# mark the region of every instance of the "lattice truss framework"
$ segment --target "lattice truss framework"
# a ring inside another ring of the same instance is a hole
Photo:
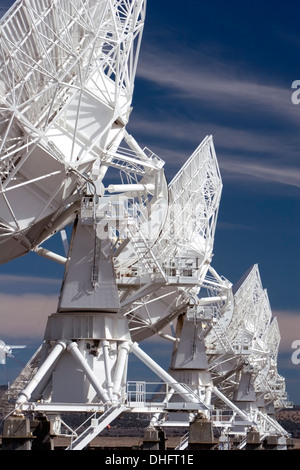
[[[144,234],[148,242],[147,253],[151,252],[152,257],[141,256],[134,266],[140,274],[148,275],[154,282],[143,290],[141,289],[139,295],[127,298],[123,297],[122,305],[124,314],[128,317],[130,329],[133,335],[141,338],[150,334],[157,333],[184,309],[193,296],[197,296],[209,270],[213,251],[213,245],[222,187],[222,183],[213,143],[212,136],[207,136],[187,161],[168,186],[168,209],[162,229],[158,237],[153,238],[152,233],[157,224],[156,218],[162,216],[162,212],[156,210],[146,224],[149,232]],[[136,242],[141,243],[141,238],[137,237]]]
[[[164,263],[171,270],[173,266],[177,268],[181,265],[183,270],[188,270],[189,266],[180,264],[180,258],[186,259],[198,257],[198,267],[204,263],[209,264],[211,260],[217,218],[222,188],[222,183],[215,152],[211,136],[207,137],[196,150],[169,184],[169,206],[167,218],[161,235],[156,244]],[[198,268],[194,265],[190,259],[190,270]],[[168,274],[182,275],[182,271]]]
[[[282,406],[286,399],[286,394],[284,380],[278,373],[277,366],[277,360],[280,341],[280,334],[277,319],[273,317],[267,292],[262,285],[258,265],[253,265],[233,289],[233,305],[231,319],[227,326],[221,328],[222,318],[212,329],[206,338],[210,359],[210,367],[216,381],[221,381],[221,376],[225,378],[222,386],[228,395],[232,398],[237,388],[240,378],[241,371],[245,370],[251,374],[257,398],[263,397],[267,403],[272,401],[278,406]]]
[[[128,120],[145,12],[144,2],[75,0],[53,2],[28,0],[17,2],[1,20],[0,55],[0,108],[1,114],[0,167],[1,183],[0,192],[1,226],[0,239],[3,243],[14,232],[20,246],[9,249],[8,259],[14,251],[18,254],[29,249],[38,236],[40,222],[71,204],[68,198],[86,184],[86,174],[95,174],[101,180],[106,173],[108,165],[120,169],[128,178],[137,173],[141,179],[145,173],[143,163],[151,160],[141,152],[138,157],[133,149],[128,154],[115,154],[119,144],[123,137],[124,127]],[[32,233],[25,237],[30,228]],[[99,174],[99,160],[102,166]]]
[[[32,250],[79,214],[83,222],[96,228],[98,237],[102,228],[108,226],[120,303],[120,313],[126,318],[132,339],[140,341],[151,335],[158,334],[178,343],[176,332],[171,339],[163,330],[182,314],[187,322],[195,322],[195,341],[200,341],[200,323],[203,331],[209,370],[214,383],[231,399],[246,368],[252,374],[256,395],[271,401],[285,399],[284,381],[277,373],[277,358],[280,335],[276,319],[272,319],[267,293],[262,287],[257,265],[253,267],[235,288],[212,269],[211,262],[222,183],[211,136],[204,140],[168,186],[163,171],[164,161],[147,149],[141,149],[125,128],[130,115],[133,86],[145,14],[145,1],[114,0],[24,0],[16,2],[1,22],[0,49],[0,263]],[[104,179],[111,170],[121,183],[104,187]],[[209,296],[199,300],[205,288]]]
[[[131,96],[136,65],[135,48],[131,46],[135,40],[143,21],[139,21],[141,2],[112,1],[91,1],[71,0],[67,2],[29,1],[25,2],[17,2],[9,17],[3,24],[1,34],[1,90],[5,98],[5,103],[10,109],[1,124],[9,122],[10,128],[14,129],[14,118],[22,117],[22,121],[36,131],[44,132],[71,94],[81,90],[85,83],[91,78],[97,91],[110,106],[116,107],[120,105],[122,90]],[[24,144],[19,136],[17,142],[7,140],[1,145],[7,149]],[[107,89],[108,83],[103,76],[111,78],[115,87],[114,93]],[[133,14],[131,9],[137,9]],[[7,110],[5,105],[2,110]]]

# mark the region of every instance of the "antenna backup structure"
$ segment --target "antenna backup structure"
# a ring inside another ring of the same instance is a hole
[[[269,410],[286,403],[284,379],[277,373],[277,356],[280,337],[276,321],[272,316],[266,293],[262,288],[257,266],[253,266],[235,287],[215,271],[211,263],[222,183],[212,138],[206,137],[168,186],[164,172],[164,161],[147,148],[142,148],[126,130],[130,114],[134,82],[145,17],[145,0],[18,0],[1,20],[0,53],[0,150],[0,262],[5,263],[31,251],[65,265],[65,272],[57,310],[48,320],[43,344],[11,387],[10,394],[14,396],[14,406],[4,423],[3,446],[15,433],[15,423],[23,422],[26,429],[36,420],[47,417],[53,434],[59,434],[64,423],[62,413],[91,413],[91,422],[81,434],[73,432],[69,449],[83,449],[112,421],[124,411],[151,413],[150,431],[169,425],[189,426],[190,432],[178,448],[212,447],[218,434],[221,443],[233,436],[240,438],[240,449],[253,442],[253,432],[258,446],[270,436],[286,442],[289,436],[277,423]],[[142,380],[133,383],[127,380],[128,357],[131,352],[160,378],[161,387],[148,395],[147,384]],[[153,334],[174,343],[168,372],[143,350],[141,343]],[[66,247],[65,226],[74,225],[65,258],[44,248],[43,243],[59,231]],[[33,450],[35,443],[24,433],[25,447]]]

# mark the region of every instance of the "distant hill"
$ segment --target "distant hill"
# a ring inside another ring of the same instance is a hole
[[[292,435],[292,437],[296,438],[300,438],[300,405],[293,405],[295,406],[291,409],[284,409],[276,413],[276,418],[283,428]]]

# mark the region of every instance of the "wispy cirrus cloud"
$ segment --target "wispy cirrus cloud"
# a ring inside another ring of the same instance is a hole
[[[142,51],[138,69],[137,76],[154,83],[163,88],[167,88],[169,93],[178,99],[180,98],[200,101],[208,103],[210,107],[219,109],[223,108],[228,109],[229,114],[242,109],[276,115],[298,125],[299,121],[299,112],[291,103],[291,82],[280,86],[247,70],[246,64],[235,64],[223,61],[219,57],[212,58],[207,54],[197,51],[179,51],[174,47],[175,52],[149,46],[146,50]]]
[[[241,183],[244,180],[259,180],[266,183],[274,183],[300,188],[300,176],[299,167],[290,167],[279,166],[275,167],[271,165],[266,164],[266,162],[261,162],[257,161],[255,162],[239,161],[235,158],[231,159],[226,157],[222,162],[223,176],[227,175],[231,179],[238,179]]]
[[[158,106],[155,115],[148,114],[146,109],[133,111],[130,124],[136,133],[154,142],[155,150],[166,162],[166,172],[170,163],[176,172],[189,156],[185,152],[186,148],[195,148],[208,133],[213,135],[217,154],[223,178],[239,181],[266,182],[295,187],[300,186],[299,155],[299,137],[300,111],[291,101],[292,92],[290,83],[283,84],[268,83],[265,77],[261,77],[253,71],[249,74],[243,64],[227,63],[217,56],[212,57],[202,52],[194,51],[185,54],[182,48],[175,47],[171,50],[158,49],[153,45],[147,45],[141,56],[138,69],[138,77],[158,86],[157,96]],[[182,109],[182,114],[169,109],[170,100],[178,100]]]
[[[209,133],[213,134],[216,151],[223,179],[237,180],[241,182],[248,181],[275,183],[300,188],[299,153],[296,141],[287,141],[279,137],[268,135],[261,135],[251,130],[244,130],[201,123],[185,121],[180,121],[171,118],[167,121],[163,122],[136,116],[133,123],[135,131],[142,134],[145,139],[150,138],[154,140],[159,138],[158,155],[166,161],[166,172],[171,167],[176,167],[177,171],[190,155],[183,150],[173,148],[164,147],[163,139],[169,139],[171,135],[173,142],[180,141],[189,142],[190,148],[196,148],[202,139]]]
[[[162,122],[164,116],[158,118],[146,117],[140,113],[133,112],[132,117],[129,127],[133,129],[135,133],[139,133],[152,138],[156,137],[170,139],[174,141],[184,141],[188,142],[194,146],[198,145],[203,138],[209,134],[213,135],[217,152],[219,148],[228,152],[255,154],[261,156],[265,155],[273,157],[272,163],[277,160],[293,161],[299,158],[299,153],[298,144],[296,137],[288,142],[282,138],[272,134],[258,133],[251,129],[241,129],[223,125],[219,125],[209,121],[202,120],[194,121],[183,118],[182,119],[172,116]]]

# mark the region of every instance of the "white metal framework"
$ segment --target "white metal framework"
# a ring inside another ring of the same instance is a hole
[[[67,222],[69,216],[73,217],[75,202],[80,199],[80,192],[87,182],[96,179],[101,181],[109,166],[120,169],[125,178],[142,178],[144,172],[141,160],[145,160],[150,168],[156,166],[141,152],[141,158],[125,153],[123,158],[115,154],[118,145],[124,136],[124,127],[128,120],[145,10],[143,2],[117,1],[92,1],[73,0],[64,2],[34,1],[17,1],[1,20],[0,61],[1,80],[0,84],[1,136],[1,222],[2,262],[26,252],[51,233],[50,225],[53,230]]]
[[[64,411],[101,413],[84,432],[76,437],[70,448],[82,449],[110,422],[125,410],[155,413],[150,426],[171,424],[169,410],[185,411],[186,426],[201,414],[223,432],[244,436],[252,426],[263,436],[270,434],[289,436],[270,415],[270,405],[281,406],[285,401],[284,379],[277,373],[277,356],[280,337],[277,322],[272,316],[267,294],[262,288],[257,266],[252,267],[236,287],[218,274],[211,265],[222,183],[212,138],[206,137],[168,186],[164,172],[164,161],[147,148],[142,149],[126,129],[131,110],[133,87],[145,16],[145,0],[18,0],[1,20],[0,61],[0,263],[32,251],[65,265],[65,273],[57,310],[48,320],[43,344],[15,382],[15,413],[48,413],[56,418],[58,433],[61,423],[59,416]],[[132,352],[153,371],[162,383],[160,391],[161,400],[149,401],[146,383],[139,381],[134,385],[127,380],[128,356]],[[168,372],[147,354],[138,343],[154,334],[173,343],[173,351]],[[68,223],[74,225],[66,256],[50,252],[41,245],[45,240],[60,230],[65,241],[64,229]],[[220,419],[223,409],[230,410],[231,420]],[[25,381],[27,385],[17,392],[17,384]]]
[[[0,340],[0,365],[5,365],[6,363],[6,358],[9,357],[14,358],[13,351],[15,349],[23,349],[27,346],[23,345],[8,345],[2,340]]]

